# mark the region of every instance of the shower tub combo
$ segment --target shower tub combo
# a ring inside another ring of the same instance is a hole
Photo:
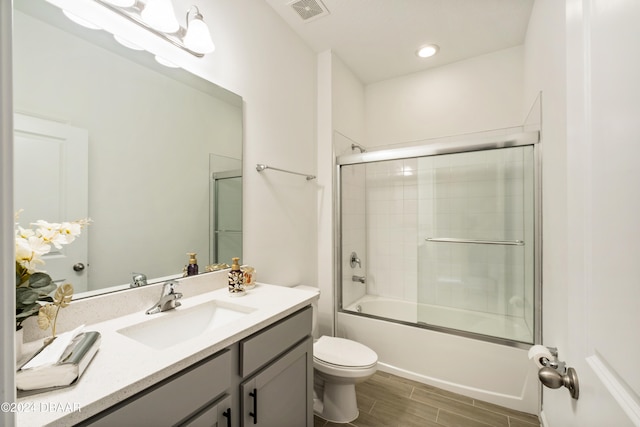
[[[350,154],[339,157],[337,161],[339,243],[338,248],[336,334],[366,344],[379,355],[379,369],[475,398],[530,413],[538,413],[539,389],[536,366],[528,360],[527,349],[540,341],[540,250],[538,132],[522,132],[516,134],[476,138],[462,143],[438,143],[415,147]]]

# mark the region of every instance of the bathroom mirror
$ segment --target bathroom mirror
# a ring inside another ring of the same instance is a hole
[[[35,196],[41,187],[54,188],[47,195],[48,213],[25,209],[18,221],[23,226],[34,220],[43,219],[51,222],[78,219],[67,215],[69,202],[88,206],[87,215],[93,221],[79,239],[86,239],[87,252],[83,270],[69,272],[64,278],[76,287],[76,294],[86,290],[85,296],[128,287],[134,273],[144,273],[150,283],[181,274],[188,261],[187,252],[196,252],[201,273],[207,264],[231,261],[215,258],[212,250],[216,207],[212,196],[213,176],[227,169],[236,170],[235,189],[241,189],[242,139],[242,98],[184,70],[159,66],[148,52],[130,50],[116,43],[111,35],[103,31],[86,29],[68,20],[59,9],[41,0],[15,0],[14,5],[14,111],[38,123],[62,124],[85,133],[87,153],[84,160],[56,159],[61,170],[85,169],[88,176],[77,191],[66,186],[65,194],[51,194],[56,185],[43,186],[45,181],[74,181],[51,173],[35,180],[28,171],[39,159],[45,163],[53,157],[38,150],[16,151],[16,210],[43,198]],[[241,220],[237,218],[233,228],[225,231],[235,232],[233,252],[241,255]],[[234,191],[230,202],[236,215],[241,212],[241,192]],[[30,131],[28,123],[25,129],[15,128],[35,141],[48,138]],[[85,287],[81,284],[83,276],[87,278]],[[22,142],[16,135],[16,147]],[[226,203],[218,194],[218,203]]]

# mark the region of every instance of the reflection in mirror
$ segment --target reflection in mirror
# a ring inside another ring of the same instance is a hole
[[[43,212],[24,212],[21,220],[44,219],[48,221],[71,220],[87,216],[94,221],[84,233],[88,243],[85,255],[67,255],[71,266],[82,261],[87,267],[79,272],[70,270],[62,277],[76,286],[77,292],[129,287],[133,272],[145,273],[150,283],[159,278],[180,276],[191,252],[197,252],[201,273],[207,263],[229,262],[230,254],[241,257],[241,173],[236,173],[237,178],[230,192],[236,199],[219,203],[229,204],[228,211],[214,204],[212,184],[217,168],[240,171],[242,160],[242,101],[240,97],[183,70],[169,69],[156,64],[148,53],[130,51],[119,45],[107,33],[81,28],[65,18],[60,10],[42,0],[16,0],[14,20],[14,110],[28,120],[60,126],[85,135],[87,147],[86,167],[54,154],[59,167],[58,173],[48,175],[55,185],[41,177],[30,180],[16,178],[16,195],[33,195],[35,187],[46,184],[49,189],[69,182],[62,171],[85,168],[88,176],[83,190],[49,195],[56,202]],[[234,232],[232,249],[221,250],[222,242],[217,243],[220,259],[216,258],[213,219],[232,218],[224,232]],[[60,140],[27,123],[25,128],[15,130],[38,141],[43,139]],[[21,159],[16,156],[16,171],[27,171],[36,157],[32,151]],[[86,285],[80,286],[82,276],[86,277]],[[85,211],[68,203],[85,206]],[[17,197],[16,210],[22,203]]]
[[[210,197],[212,201],[210,230],[212,230],[210,252],[215,263],[229,263],[231,259],[242,253],[242,177],[241,160],[215,155],[210,155],[210,162],[211,176],[210,189],[211,193]]]

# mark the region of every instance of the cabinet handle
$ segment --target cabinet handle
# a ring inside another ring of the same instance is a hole
[[[257,424],[257,390],[255,387],[252,392],[249,393],[249,396],[253,397],[253,412],[249,412],[249,416],[253,417],[253,424]]]
[[[222,414],[226,419],[227,417],[227,427],[231,427],[231,410],[230,408],[226,408],[228,409],[222,413],[224,414]]]

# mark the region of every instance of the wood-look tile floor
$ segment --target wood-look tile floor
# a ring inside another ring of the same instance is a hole
[[[359,414],[357,419],[347,424],[337,424],[326,421],[316,416],[314,420],[314,427],[443,427],[485,427],[489,426],[510,427],[539,427],[540,423],[536,415],[512,410],[440,389],[383,372],[378,371],[372,378],[356,386]]]

